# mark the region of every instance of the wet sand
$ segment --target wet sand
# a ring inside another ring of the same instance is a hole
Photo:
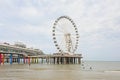
[[[26,64],[26,65],[21,64],[17,65],[19,64],[14,64],[12,65],[1,65],[0,68],[0,80],[120,80],[120,71],[118,70],[115,71],[111,70],[97,70],[91,69],[93,70],[86,68],[88,69],[82,69],[84,68],[80,66],[82,65],[57,65],[41,64],[33,64],[30,66]]]

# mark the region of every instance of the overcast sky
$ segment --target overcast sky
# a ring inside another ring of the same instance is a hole
[[[0,0],[0,42],[8,42],[12,44],[17,41],[25,43],[29,47],[38,48],[42,50],[43,52],[48,54],[56,52],[56,48],[53,43],[52,36],[52,27],[54,22],[57,18],[61,16],[66,15],[73,19],[73,20],[76,24],[79,31],[80,37],[79,45],[78,49],[75,53],[82,53],[83,57],[83,60],[105,60],[116,61],[120,61],[120,0]]]

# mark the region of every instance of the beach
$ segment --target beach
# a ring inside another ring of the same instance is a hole
[[[31,64],[30,66],[27,64],[15,64],[11,65],[9,64],[5,64],[0,66],[0,80],[120,80],[120,62],[103,62],[97,61],[99,62],[91,61],[87,61],[81,64],[82,65],[77,64],[67,65],[62,65],[46,64]],[[91,66],[92,68],[92,69],[90,68]]]

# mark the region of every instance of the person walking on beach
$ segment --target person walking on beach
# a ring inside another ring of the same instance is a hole
[[[90,67],[90,70],[92,70],[92,67]]]

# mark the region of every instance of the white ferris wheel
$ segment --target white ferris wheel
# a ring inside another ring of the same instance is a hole
[[[67,16],[62,16],[58,18],[54,23],[52,31],[53,40],[56,48],[57,48],[58,52],[59,53],[63,53],[61,54],[65,53],[74,54],[77,49],[79,40],[79,36],[77,27],[76,26],[72,19]]]

